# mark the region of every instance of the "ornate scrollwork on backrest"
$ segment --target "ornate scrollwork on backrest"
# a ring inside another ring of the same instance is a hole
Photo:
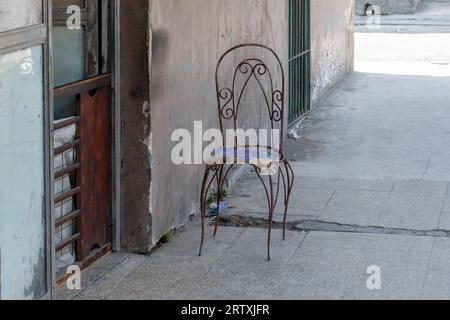
[[[274,51],[266,46],[255,44],[243,44],[230,49],[220,58],[216,71],[216,82],[218,109],[219,113],[221,130],[224,131],[224,122],[229,121],[233,122],[234,129],[237,129],[237,123],[244,94],[248,88],[251,81],[256,81],[257,88],[259,88],[263,103],[263,108],[267,110],[270,122],[267,129],[274,129],[276,124],[280,126],[282,132],[284,125],[285,81],[283,66],[280,59]],[[233,67],[232,82],[222,87],[220,76],[227,70],[222,70],[221,67],[226,57],[232,56],[234,62],[236,59],[241,62]],[[237,57],[238,54],[237,49],[248,49],[246,48],[257,49],[261,51],[257,58]],[[281,74],[281,81],[276,82],[273,74]],[[259,57],[264,55],[264,58]]]

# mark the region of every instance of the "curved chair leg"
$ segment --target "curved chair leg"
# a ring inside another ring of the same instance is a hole
[[[271,243],[273,223],[273,219],[277,200],[279,191],[280,173],[278,171],[278,182],[277,191],[274,190],[273,181],[273,176],[269,174],[269,186],[268,188],[258,168],[255,168],[256,172],[264,187],[266,194],[268,202],[269,210],[269,226],[267,246],[268,260],[269,262],[271,259]]]
[[[284,175],[283,177],[283,181],[285,193],[285,209],[283,221],[283,240],[286,240],[286,232],[287,218],[289,207],[290,198],[292,191],[294,183],[294,174],[293,170],[288,161],[289,160],[284,160],[284,168],[286,171],[286,179],[287,181],[284,180]]]
[[[215,167],[207,167],[206,171],[205,172],[201,189],[200,202],[201,224],[201,242],[199,252],[199,256],[201,256],[204,243],[205,232],[206,208],[206,204],[207,200],[208,192],[217,174],[217,168]],[[214,176],[210,179],[209,178],[210,174],[214,171],[216,172]]]
[[[226,167],[222,166],[220,172],[220,177],[218,174],[217,184],[220,196],[218,194],[217,201],[218,213],[216,219],[214,234],[214,238],[217,234],[218,229],[220,222],[220,204],[223,199],[222,196],[222,192],[226,181],[229,174],[235,165],[233,163],[227,170],[223,175],[224,170],[222,170]]]
[[[217,233],[220,221],[220,205],[222,201],[222,183],[224,166],[220,166],[220,167],[217,172],[216,178],[217,186],[216,193],[217,193],[216,197],[217,205],[217,214],[215,224],[214,232],[213,236],[215,237]]]
[[[269,223],[268,240],[267,244],[268,256],[268,261],[272,260],[271,259],[271,240],[273,223],[274,205],[274,196],[273,183],[273,179],[272,175],[269,175],[270,191],[270,196],[271,202],[270,200]]]
[[[283,185],[284,199],[283,197],[284,203],[284,209],[285,207],[283,222],[283,240],[287,239],[286,238],[286,234],[287,216],[287,211],[286,207],[288,195],[288,189],[287,177],[285,177],[285,173],[284,173],[282,168],[280,168],[280,172],[282,179]]]

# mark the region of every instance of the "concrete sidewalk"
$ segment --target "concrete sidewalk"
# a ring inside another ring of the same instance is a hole
[[[450,196],[448,192],[449,183],[445,182],[428,181],[388,180],[378,180],[342,178],[310,177],[302,177],[298,175],[292,196],[288,221],[297,225],[302,225],[305,230],[352,231],[401,234],[438,235],[446,236],[450,234]],[[227,213],[228,218],[236,217],[267,220],[266,196],[257,178],[250,177],[241,181],[238,189],[233,191],[233,196],[229,199],[231,208]],[[284,210],[280,202],[276,210],[275,221],[282,222]]]
[[[225,223],[231,226],[222,228],[217,238],[213,240],[210,229],[203,258],[197,257],[201,229],[196,221],[150,256],[114,254],[108,257],[83,275],[83,291],[59,291],[61,299],[382,299],[450,299],[450,58],[449,35],[357,34],[357,72],[342,81],[298,128],[301,139],[288,142],[287,148],[296,176],[295,188],[292,193],[288,240],[281,242],[281,230],[275,231],[271,262],[266,262],[266,237],[267,207],[264,192],[257,177],[251,173],[241,178],[233,188]],[[380,271],[381,290],[369,290],[367,284],[370,266]],[[279,205],[275,217],[277,228],[282,218],[283,208]]]
[[[387,98],[375,95],[370,97],[385,100],[377,103],[364,96],[371,90],[381,90],[372,87],[369,82],[380,84],[378,76],[355,74],[335,90],[324,105],[313,114],[302,130],[303,138],[289,146],[297,178],[290,212],[288,241],[281,241],[281,230],[275,231],[272,262],[266,262],[266,230],[257,226],[266,226],[267,215],[263,192],[256,177],[251,174],[241,179],[232,191],[228,222],[239,224],[247,219],[254,228],[223,227],[215,240],[210,229],[203,258],[197,257],[200,234],[198,223],[194,223],[150,256],[113,254],[83,274],[82,292],[59,290],[60,299],[115,299],[450,299],[450,206],[448,158],[450,151],[446,141],[450,132],[446,127],[449,122],[445,111],[444,96],[433,96],[425,91],[409,100],[403,95]],[[367,269],[372,266],[379,267],[381,272],[381,290],[369,290]],[[427,82],[410,79],[404,86],[427,86]],[[433,104],[423,104],[422,108],[438,111],[419,112],[426,96]],[[282,221],[282,208],[278,207],[276,221]],[[356,97],[363,99],[364,103],[349,104]],[[430,79],[437,86],[448,80]],[[351,86],[360,83],[364,83],[354,90]]]
[[[428,39],[429,35],[357,34],[357,71],[342,81],[299,127],[300,140],[288,142],[288,154],[297,178],[291,200],[290,220],[303,225],[308,230],[353,230],[399,234],[448,235],[450,228],[450,102],[450,36],[440,34],[441,40],[449,40],[443,47],[441,42]],[[257,219],[267,219],[267,209],[264,191],[256,176],[250,173],[233,188],[229,215]],[[414,43],[423,44],[424,50],[405,50]],[[284,209],[279,206],[276,213],[282,213]],[[382,46],[383,42],[389,42],[391,46]],[[281,220],[281,214],[275,218]]]
[[[281,231],[275,232],[273,247],[273,260],[267,263],[265,247],[266,230],[257,228],[222,228],[216,239],[211,238],[211,228],[203,257],[197,257],[200,229],[193,226],[175,235],[174,239],[150,256],[116,254],[105,258],[95,267],[83,274],[83,291],[69,291],[60,289],[59,294],[60,299],[247,299],[450,299],[450,238],[325,232],[289,232],[287,241],[281,241]],[[367,284],[369,277],[367,271],[370,266],[379,266],[381,274],[381,290],[369,290]]]

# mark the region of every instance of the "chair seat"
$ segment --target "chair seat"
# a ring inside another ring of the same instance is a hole
[[[278,165],[283,158],[281,153],[269,147],[259,146],[243,146],[238,148],[230,147],[221,147],[216,149],[207,161],[207,165],[212,166],[226,164],[235,164],[242,165],[247,164],[252,165],[260,169],[265,170],[271,167],[275,164]]]

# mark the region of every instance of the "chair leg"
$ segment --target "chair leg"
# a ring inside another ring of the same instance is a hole
[[[217,234],[218,229],[220,221],[220,207],[222,200],[222,195],[223,177],[224,167],[223,165],[218,169],[216,178],[217,184],[217,213],[215,225],[214,232],[213,236],[215,237]]]
[[[283,240],[287,239],[286,238],[286,234],[287,216],[287,211],[286,207],[288,195],[287,177],[285,177],[285,173],[284,173],[282,168],[280,166],[280,172],[282,179],[283,185],[284,199],[283,197],[285,210],[284,212],[283,227]]]
[[[273,180],[272,175],[269,175],[270,190],[269,217],[269,222],[268,241],[267,245],[268,255],[268,261],[272,260],[271,259],[271,241],[272,233],[273,221],[273,217],[275,208],[275,204],[273,185]]]
[[[285,191],[285,209],[283,223],[283,240],[286,240],[286,234],[287,218],[289,207],[290,198],[292,191],[294,183],[294,173],[292,169],[292,168],[287,160],[285,160],[284,163],[284,168],[286,171],[286,182],[284,181],[284,177],[283,175],[283,180]]]
[[[211,167],[208,167],[205,172],[201,189],[200,202],[201,224],[201,242],[199,250],[199,256],[201,256],[204,243],[205,234],[205,230],[206,226],[205,227],[206,213],[206,207],[207,197],[208,191],[213,181],[215,176],[213,177],[211,181],[209,181],[209,176],[211,172],[215,168]]]
[[[268,203],[269,211],[269,227],[267,245],[268,261],[272,260],[271,259],[271,243],[273,223],[273,218],[276,205],[276,200],[278,196],[279,185],[278,185],[276,193],[275,192],[273,184],[273,179],[272,175],[269,175],[269,188],[264,181],[258,168],[255,168],[256,172],[264,187],[266,194]]]

